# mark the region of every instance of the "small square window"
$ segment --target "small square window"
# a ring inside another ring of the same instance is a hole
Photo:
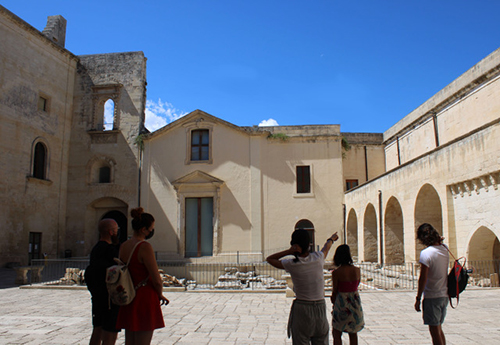
[[[346,191],[351,189],[357,186],[358,186],[358,180],[356,179],[348,179],[350,180],[346,180]]]
[[[38,110],[40,111],[47,112],[48,106],[48,102],[47,98],[40,96],[38,100]]]

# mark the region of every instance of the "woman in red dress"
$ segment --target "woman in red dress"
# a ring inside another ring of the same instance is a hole
[[[158,269],[153,249],[150,243],[144,240],[151,238],[154,233],[154,217],[148,213],[144,213],[143,208],[136,208],[131,211],[132,219],[132,227],[134,231],[132,238],[128,240],[121,245],[119,257],[125,263],[134,249],[129,266],[129,271],[135,286],[139,286],[136,291],[136,295],[133,301],[129,304],[120,308],[117,321],[117,329],[125,329],[125,345],[139,345],[150,344],[154,330],[165,326],[161,309],[161,305],[167,305],[169,302],[167,298],[163,296],[163,284]]]

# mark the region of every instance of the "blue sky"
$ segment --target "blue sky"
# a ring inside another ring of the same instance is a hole
[[[355,1],[313,0],[176,0],[110,1],[2,0],[1,4],[39,30],[43,30],[48,15],[62,15],[68,20],[66,48],[77,55],[131,51],[143,51],[148,59],[147,127],[154,130],[197,108],[240,126],[258,125],[265,122],[282,125],[325,124],[340,124],[342,132],[383,132],[500,46],[500,27],[498,20],[500,1],[496,0],[414,0],[363,0]]]

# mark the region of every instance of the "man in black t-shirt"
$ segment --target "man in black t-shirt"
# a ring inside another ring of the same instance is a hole
[[[106,269],[111,266],[116,264],[114,258],[118,257],[118,226],[115,220],[111,219],[104,219],[99,222],[98,228],[100,237],[98,242],[91,251],[90,258],[90,263],[85,272],[85,280],[92,297],[92,316],[93,330],[89,345],[100,345],[115,344],[117,338],[117,334],[120,330],[116,329],[116,321],[119,307],[111,303],[109,299],[105,281],[106,273]]]

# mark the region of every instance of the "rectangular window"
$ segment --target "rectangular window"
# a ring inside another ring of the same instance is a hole
[[[103,167],[99,168],[99,183],[110,183],[111,170],[110,167],[104,166],[106,167]]]
[[[41,96],[40,96],[38,100],[38,110],[45,112],[47,111],[47,99]]]
[[[213,256],[213,198],[209,197],[203,198],[185,198],[185,241],[186,245],[185,254],[186,257],[190,257]]]
[[[297,187],[297,193],[311,193],[310,172],[310,166],[297,166],[296,169],[296,175],[297,179],[296,183]]]
[[[42,233],[38,232],[30,232],[29,235],[29,262],[31,265],[31,260],[36,259],[40,259],[41,255],[41,241]]]
[[[348,179],[350,180],[346,180],[346,191],[351,189],[357,186],[358,186],[358,180],[356,179]]]
[[[199,130],[193,130],[191,133],[191,161],[209,161],[209,129],[201,129]]]

